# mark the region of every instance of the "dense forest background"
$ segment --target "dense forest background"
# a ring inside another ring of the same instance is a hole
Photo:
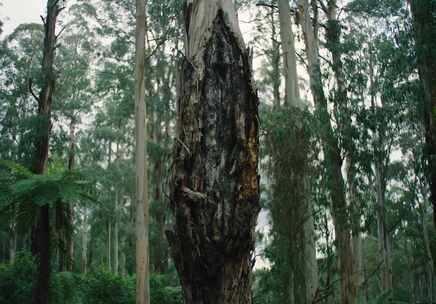
[[[436,5],[434,1],[370,0],[274,0],[256,1],[234,1],[244,39],[252,57],[253,75],[259,98],[259,135],[260,215],[257,221],[255,249],[252,253],[254,269],[250,277],[252,299],[242,303],[268,304],[339,303],[436,303],[436,235],[431,196],[435,181],[435,145],[431,145],[431,126],[436,108],[428,105],[431,80],[431,56],[436,59]],[[136,216],[135,161],[135,52],[136,8],[133,0],[49,0],[59,8],[54,46],[53,77],[56,81],[48,124],[41,114],[41,101],[47,82],[44,66],[49,15],[42,17],[43,23],[20,24],[14,31],[0,36],[0,304],[30,303],[41,274],[33,252],[35,222],[45,205],[50,222],[50,303],[135,303],[135,220]],[[145,87],[148,177],[146,188],[149,204],[150,297],[153,304],[184,303],[181,285],[166,233],[174,223],[171,187],[173,169],[177,163],[177,145],[191,153],[178,136],[178,91],[185,52],[184,43],[184,0],[147,0],[146,5]],[[45,170],[35,173],[34,164],[43,125],[48,126],[49,148]]]

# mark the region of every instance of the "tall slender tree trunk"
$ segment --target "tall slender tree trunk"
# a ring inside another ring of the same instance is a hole
[[[288,0],[278,0],[280,23],[280,35],[282,44],[283,68],[283,73],[285,77],[285,105],[292,107],[302,107],[300,100],[300,95],[298,86],[297,67],[294,34],[292,28],[292,24],[290,16],[290,5]]]
[[[347,189],[349,205],[351,215],[352,235],[353,270],[352,279],[353,293],[352,297],[359,300],[360,288],[363,282],[362,255],[362,244],[361,221],[361,210],[362,206],[358,197],[357,188],[355,182],[355,171],[353,158],[350,154],[346,159],[346,169]]]
[[[392,273],[391,248],[391,244],[389,228],[387,226],[385,200],[385,182],[383,165],[380,160],[376,160],[375,167],[375,176],[376,198],[376,210],[377,216],[379,256],[381,267],[381,275],[380,288],[385,292],[392,291],[392,286],[393,282]]]
[[[257,173],[259,140],[258,135],[258,96],[253,86],[250,55],[244,44],[232,0],[188,0],[185,7],[185,58],[182,63],[179,85],[177,112],[177,132],[174,147],[170,200],[174,218],[174,228],[167,233],[172,253],[182,286],[185,304],[252,304],[250,274],[252,269],[256,220],[259,210],[259,177]]]
[[[168,265],[168,248],[166,242],[165,232],[166,216],[166,210],[164,201],[162,198],[162,156],[158,155],[155,161],[154,175],[155,185],[154,198],[157,205],[156,220],[158,235],[158,240],[156,254],[156,259],[155,270],[160,273],[165,273],[167,269]],[[159,113],[156,113],[155,116],[156,127],[154,129],[154,141],[158,144],[162,144],[162,138],[160,124],[161,126],[161,121]]]
[[[113,270],[117,275],[119,272],[119,213],[119,207],[120,197],[119,193],[116,194],[115,203],[115,213],[114,234],[114,262],[114,266]]]
[[[113,270],[112,265],[112,223],[111,219],[109,219],[107,225],[107,234],[108,232],[107,241],[107,266],[109,271],[111,271]]]
[[[47,0],[47,14],[44,20],[44,30],[45,34],[44,38],[42,68],[41,72],[42,80],[42,88],[37,99],[38,103],[38,123],[36,127],[35,150],[33,169],[34,174],[43,174],[45,169],[49,151],[49,140],[51,128],[51,117],[52,99],[56,80],[53,66],[54,64],[57,36],[56,35],[56,25],[58,16],[61,10],[57,0]],[[33,290],[32,299],[32,304],[47,304],[49,300],[50,262],[50,226],[49,205],[47,204],[38,208],[38,215],[32,233],[32,253],[38,260],[38,276]]]
[[[283,203],[290,204],[289,213],[284,215],[284,221],[292,223],[285,240],[292,249],[287,254],[291,255],[290,272],[293,289],[288,298],[296,303],[313,303],[318,287],[318,268],[316,259],[313,218],[309,183],[308,166],[301,163],[308,163],[307,157],[310,134],[304,129],[303,112],[308,105],[300,99],[295,42],[292,26],[289,1],[285,0],[279,0],[280,35],[282,43],[283,63],[283,73],[285,80],[285,104],[294,120],[291,124],[296,126],[288,144],[297,148],[282,152],[278,157],[290,158],[288,162],[290,171],[285,177],[288,181],[288,187],[294,192],[289,197],[289,201]],[[277,178],[283,175],[281,165],[277,165]]]
[[[11,222],[9,232],[9,261],[12,265],[15,261],[17,249],[17,231],[15,215]]]
[[[147,137],[146,126],[145,85],[145,61],[146,13],[146,4],[145,0],[136,0],[136,54],[135,77],[135,119],[136,151],[135,155],[136,167],[136,266],[136,304],[147,304],[150,302],[149,279],[149,235],[148,230],[149,214],[147,194],[147,182],[148,184],[147,173],[146,142]]]
[[[65,270],[71,272],[73,271],[74,261],[74,244],[73,233],[74,209],[74,205],[71,201],[70,203],[66,205],[66,213],[65,250]],[[68,166],[68,170],[73,171],[75,164],[75,156],[76,146],[75,142],[76,138],[75,133],[76,125],[73,117],[70,124],[70,142],[69,151]]]
[[[88,259],[88,216],[86,206],[84,209],[82,221],[82,235],[81,242],[82,240],[81,248],[81,267],[82,273],[87,273]]]
[[[277,38],[277,28],[274,11],[269,14],[271,19],[271,42],[272,46],[271,50],[272,54],[271,53],[272,75],[273,96],[274,104],[274,108],[279,108],[281,104],[280,88],[281,84],[280,61],[281,58],[280,53],[280,44]]]
[[[426,143],[425,153],[428,163],[428,167],[426,171],[430,186],[430,200],[433,206],[434,212],[434,225],[436,229],[436,38],[436,0],[411,0],[411,5],[414,27],[419,68],[419,75],[424,87],[425,104],[424,119]]]
[[[353,266],[351,242],[351,235],[345,193],[345,186],[341,171],[343,162],[338,140],[333,131],[329,114],[327,100],[324,93],[319,57],[316,21],[313,24],[311,18],[309,11],[309,5],[308,0],[300,0],[300,14],[307,54],[311,86],[311,90],[315,101],[316,114],[320,120],[322,144],[327,168],[327,184],[332,205],[332,209],[333,221],[335,229],[336,245],[338,255],[341,289],[341,304],[354,304],[356,300],[353,296],[353,279],[352,281]],[[339,43],[340,31],[338,34],[339,27],[336,17],[336,1],[329,1],[330,12],[327,38],[330,44],[335,44]],[[335,73],[338,84],[338,103],[342,103],[344,98],[346,98],[346,92],[343,91],[343,76],[341,73],[341,67],[340,54],[336,52],[332,52]],[[317,10],[313,12],[317,17]]]

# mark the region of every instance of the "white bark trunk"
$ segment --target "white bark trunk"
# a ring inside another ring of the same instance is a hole
[[[119,218],[118,214],[119,210],[118,203],[119,199],[119,195],[117,192],[115,200],[115,215],[114,234],[114,271],[117,275],[119,271]]]
[[[82,243],[81,260],[81,264],[82,272],[85,273],[87,272],[87,247],[88,243],[87,230],[88,229],[87,224],[87,211],[85,207],[82,222]]]
[[[206,49],[205,44],[210,36],[213,22],[215,19],[219,10],[223,11],[226,24],[234,34],[238,41],[241,50],[245,50],[245,44],[242,37],[234,4],[232,0],[210,0],[206,1],[202,0],[187,0],[188,11],[190,12],[190,20],[196,20],[185,27],[185,53],[186,55],[194,65],[202,64],[203,51]]]
[[[290,6],[288,0],[278,0],[279,7],[280,25],[280,33],[282,45],[283,66],[285,78],[285,102],[287,106],[302,108],[303,106],[301,102],[298,84],[296,55],[295,48],[295,43],[290,14]]]
[[[136,0],[136,55],[135,78],[135,111],[136,121],[135,121],[136,135],[136,216],[136,304],[147,304],[150,302],[149,284],[149,253],[148,218],[149,214],[148,210],[147,191],[147,171],[146,148],[146,119],[145,96],[145,51],[146,23],[145,0]]]
[[[316,253],[315,231],[313,214],[312,209],[312,203],[309,198],[307,209],[307,219],[304,225],[305,248],[304,248],[306,260],[305,259],[306,265],[305,264],[306,272],[306,303],[315,303],[318,295],[319,289],[319,277],[317,260]]]

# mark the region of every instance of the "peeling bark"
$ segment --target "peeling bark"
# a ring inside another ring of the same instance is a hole
[[[232,1],[211,1],[187,1],[185,19],[187,31],[186,48],[186,58],[182,63],[179,83],[177,136],[174,146],[174,166],[172,174],[170,199],[174,218],[174,227],[167,234],[175,264],[179,274],[186,304],[251,304],[250,274],[253,265],[254,231],[259,210],[259,177],[257,173],[258,155],[258,98],[253,86],[249,52],[245,49],[239,29]]]

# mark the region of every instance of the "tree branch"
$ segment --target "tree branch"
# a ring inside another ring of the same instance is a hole
[[[34,92],[32,86],[32,79],[29,79],[28,85],[29,91],[31,94],[39,104],[40,100]]]

